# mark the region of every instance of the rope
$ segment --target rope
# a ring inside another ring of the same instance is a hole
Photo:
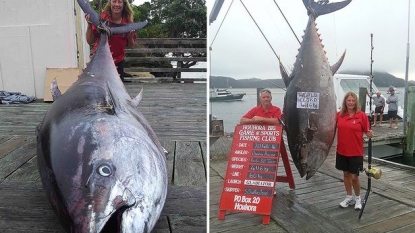
[[[234,0],[232,0],[232,1],[225,15],[225,16],[222,21],[217,32],[216,33],[212,42],[210,46],[211,48],[220,30],[225,19],[226,18],[229,11],[232,5]]]
[[[245,9],[248,13],[263,36],[272,50],[276,57],[277,57],[278,61],[280,61],[280,57],[278,56],[268,40],[255,20],[251,14],[248,10],[245,5],[242,1],[243,0],[240,0],[240,1],[244,7]]]
[[[274,2],[277,7],[281,13],[287,23],[291,30],[294,35],[299,43],[301,44],[301,43],[294,31],[287,19],[283,13],[279,6],[276,2],[275,0],[274,1]]]

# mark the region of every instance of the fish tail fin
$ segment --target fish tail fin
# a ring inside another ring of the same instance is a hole
[[[142,28],[147,25],[148,22],[147,21],[143,21],[141,22],[133,23],[129,23],[122,26],[114,27],[110,27],[111,34],[118,34],[127,33],[133,31],[138,30]]]
[[[102,25],[101,18],[97,12],[92,8],[88,0],[77,0],[78,3],[81,8],[85,14],[89,14],[91,23],[98,27]],[[110,26],[109,28],[110,34],[119,34],[126,33],[132,31],[138,30],[146,26],[147,22],[148,21],[142,21],[144,22],[133,23],[129,23],[121,26],[115,27]]]
[[[77,0],[78,3],[81,8],[85,14],[89,14],[90,15],[90,19],[91,23],[97,26],[100,24],[100,18],[98,14],[91,6],[88,0]]]
[[[313,0],[303,0],[303,2],[308,12],[308,14],[311,14],[316,18],[321,15],[328,14],[341,9],[348,5],[352,0],[347,0],[340,2],[331,3],[330,4],[328,0],[320,0],[316,2]]]

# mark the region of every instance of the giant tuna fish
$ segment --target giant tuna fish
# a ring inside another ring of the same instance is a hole
[[[118,75],[108,44],[108,33],[124,33],[144,27],[146,22],[131,24],[116,28],[107,27],[107,23],[100,20],[98,15],[89,5],[88,0],[77,0],[85,12],[91,14],[91,21],[101,28],[99,45],[93,58],[77,81],[61,96],[55,82],[52,86],[53,98],[57,100],[51,105],[43,120],[37,129],[37,153],[38,169],[45,192],[54,210],[67,232],[86,233],[120,232],[127,233],[150,232],[156,224],[164,205],[167,191],[167,172],[164,152],[150,125],[136,107],[141,99],[141,92],[136,98],[131,99]]]
[[[338,62],[332,66],[329,65],[323,46],[316,27],[315,20],[318,16],[332,12],[341,9],[351,2],[351,0],[340,2],[327,4],[328,1],[320,1],[317,3],[312,0],[302,0],[308,12],[309,18],[307,26],[292,73],[288,75],[280,63],[281,74],[284,82],[287,88],[284,103],[283,113],[290,152],[295,165],[299,172],[301,177],[306,176],[307,180],[313,176],[326,159],[334,139],[336,128],[336,121],[335,116],[336,112],[335,101],[335,96],[333,82],[333,75],[339,68],[344,58],[345,52]]]

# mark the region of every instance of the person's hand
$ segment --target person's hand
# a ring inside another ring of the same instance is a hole
[[[134,37],[135,31],[133,30],[129,32],[127,36],[128,39],[132,40]]]
[[[92,25],[92,22],[90,20],[90,14],[85,14],[85,18],[87,22],[89,27],[93,26]]]
[[[255,122],[253,123],[261,123],[261,117],[255,116],[251,119]]]
[[[373,131],[371,130],[369,130],[366,134],[367,137],[372,138],[374,135]]]

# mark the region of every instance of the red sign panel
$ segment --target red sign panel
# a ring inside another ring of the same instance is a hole
[[[237,125],[235,128],[230,156],[229,156],[227,169],[219,207],[220,211],[227,210],[235,212],[246,212],[265,215],[270,215],[274,193],[280,150],[280,145],[282,133],[282,127],[274,125]]]

